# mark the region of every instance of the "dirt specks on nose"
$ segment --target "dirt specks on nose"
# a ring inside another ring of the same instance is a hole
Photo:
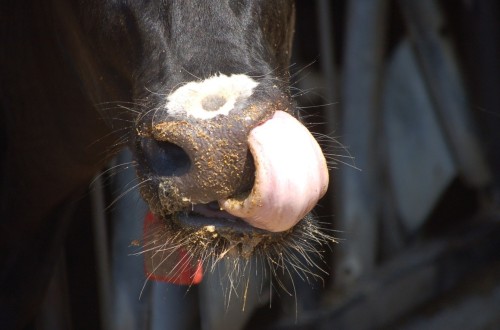
[[[252,112],[253,108],[241,113],[235,112],[230,116],[220,116],[210,120],[182,120],[161,122],[154,126],[152,132],[154,138],[160,141],[167,141],[178,146],[185,151],[192,165],[188,171],[179,175],[163,176],[159,178],[161,183],[159,196],[165,212],[170,213],[187,208],[192,204],[207,203],[233,195],[238,192],[250,189],[252,185],[254,169],[250,153],[246,144],[247,135],[250,128],[245,126],[249,122],[243,121],[244,117],[255,118],[255,122],[260,122],[260,117]],[[163,189],[174,193],[162,193]]]

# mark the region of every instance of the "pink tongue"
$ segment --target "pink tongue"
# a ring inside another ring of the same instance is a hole
[[[220,200],[219,203],[222,209],[235,216],[242,218],[252,226],[274,232],[286,231],[291,228],[305,216],[309,213],[326,191],[328,184],[328,172],[325,159],[319,146],[308,130],[297,119],[282,111],[277,111],[272,118],[250,132],[248,142],[250,150],[254,158],[256,170],[254,186],[249,196],[241,200],[236,198]]]

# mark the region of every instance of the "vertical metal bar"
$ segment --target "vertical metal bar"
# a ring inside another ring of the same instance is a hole
[[[71,314],[69,302],[69,297],[66,274],[66,267],[63,248],[61,249],[61,253],[57,263],[43,302],[36,318],[36,329],[41,330],[53,330],[72,329],[71,322]]]
[[[466,93],[464,89],[456,63],[449,48],[438,34],[442,23],[442,16],[435,0],[398,0],[410,33],[410,38],[415,46],[419,61],[431,95],[436,105],[437,114],[444,132],[448,140],[464,179],[471,185],[477,187],[483,187],[491,181],[491,173],[486,162],[474,123],[468,111],[468,102]]]
[[[350,0],[348,3],[346,43],[345,47],[342,95],[342,105],[343,111],[342,132],[343,142],[355,158],[355,164],[361,171],[340,170],[340,184],[337,196],[339,200],[338,205],[337,225],[345,238],[339,246],[336,255],[338,262],[335,268],[336,285],[342,287],[349,286],[374,267],[377,247],[377,224],[380,211],[380,203],[378,191],[377,137],[378,123],[380,119],[380,100],[382,61],[386,24],[387,0]]]
[[[324,76],[326,85],[325,96],[327,103],[324,107],[324,116],[327,121],[327,133],[331,133],[336,129],[335,125],[338,121],[332,102],[336,101],[338,97],[338,85],[336,77],[335,63],[334,46],[333,22],[331,4],[331,0],[316,0],[316,6],[318,19],[318,29],[320,44],[320,57],[319,61],[321,68],[322,75]]]
[[[138,189],[133,188],[137,183],[137,179],[132,162],[132,156],[129,150],[124,150],[118,156],[115,164],[119,170],[113,176],[113,190],[117,196],[121,196],[114,204],[112,215],[112,280],[111,284],[112,304],[110,316],[112,330],[159,329],[195,329],[198,321],[196,315],[198,311],[196,296],[191,293],[186,293],[187,287],[168,283],[155,282],[145,278],[144,267],[144,255],[130,255],[142,249],[130,246],[131,242],[143,238],[144,232],[144,218],[149,208],[141,198]],[[196,291],[197,287],[192,287],[189,291]]]
[[[91,197],[92,213],[95,246],[97,269],[100,308],[101,324],[103,330],[110,330],[111,301],[110,292],[110,269],[108,253],[108,246],[104,200],[104,195],[101,176],[98,176],[94,181],[94,185],[90,193]]]
[[[143,287],[145,283],[144,264],[144,257],[129,255],[139,251],[139,249],[130,247],[131,241],[143,239],[143,221],[148,208],[141,199],[137,190],[126,191],[137,183],[137,178],[131,165],[132,156],[129,150],[124,150],[118,155],[113,166],[117,168],[116,172],[112,174],[112,189],[115,196],[123,195],[115,202],[110,216],[111,220],[112,241],[111,256],[112,278],[111,287],[112,299],[111,322],[113,330],[124,330],[149,329],[150,320],[152,312],[151,299],[152,285],[148,284]]]
[[[316,0],[316,12],[318,19],[318,27],[320,55],[319,62],[326,87],[325,92],[326,104],[323,108],[323,116],[326,121],[326,133],[331,134],[339,128],[338,125],[341,119],[339,115],[340,101],[336,112],[334,106],[335,102],[339,101],[339,81],[335,66],[335,56],[333,22],[331,0]],[[336,205],[336,189],[338,189],[338,185],[335,179],[331,181],[327,197],[329,202],[332,206]],[[334,174],[330,173],[331,177],[335,178]],[[332,264],[336,261],[332,258],[331,262]],[[332,226],[334,227],[333,220],[331,218]]]

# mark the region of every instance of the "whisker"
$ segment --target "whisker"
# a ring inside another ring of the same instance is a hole
[[[112,207],[123,197],[135,189],[148,182],[152,180],[151,178],[148,178],[129,188],[123,192],[118,196],[106,207],[105,211],[107,211]]]
[[[326,103],[322,104],[307,106],[299,106],[299,109],[307,109],[316,108],[320,108],[333,105],[337,105],[340,103],[338,102],[329,102],[331,103]]]
[[[89,187],[93,187],[96,181],[100,179],[104,176],[111,172],[115,172],[118,168],[119,172],[124,171],[128,169],[137,165],[138,164],[134,161],[129,161],[131,162],[127,162],[120,164],[115,165],[106,169],[107,170],[102,171],[90,182]]]

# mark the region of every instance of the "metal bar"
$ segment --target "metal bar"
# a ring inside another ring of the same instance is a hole
[[[325,96],[327,104],[324,107],[324,116],[327,121],[327,133],[329,134],[336,129],[336,124],[338,121],[332,102],[336,101],[338,97],[338,84],[335,66],[334,43],[334,34],[332,25],[333,21],[332,17],[331,0],[316,0],[316,6],[318,19],[318,30],[320,42],[320,57],[319,61],[321,68],[321,72],[325,79],[325,83],[326,87],[325,92]]]
[[[335,65],[334,39],[333,22],[331,0],[316,0],[316,14],[318,18],[319,47],[320,51],[320,56],[319,61],[322,75],[324,76],[325,90],[326,105],[323,106],[323,116],[326,120],[326,134],[330,135],[338,129],[339,117],[339,110],[335,111],[334,105],[339,99],[339,83]],[[333,207],[336,203],[336,195],[335,190],[339,188],[335,181],[330,183],[329,191],[326,198]],[[333,228],[334,218],[329,219]],[[331,264],[336,263],[332,256]],[[334,177],[334,173],[330,173],[330,177]]]
[[[131,164],[132,156],[129,150],[125,149],[117,157],[112,165],[117,171],[111,174],[112,179],[111,184],[113,196],[123,196],[115,202],[110,216],[112,233],[111,237],[111,273],[112,277],[111,288],[113,302],[111,314],[112,330],[121,330],[150,329],[151,317],[154,312],[151,298],[153,286],[149,283],[145,286],[144,261],[143,255],[136,256],[130,254],[137,253],[139,249],[130,247],[131,241],[143,239],[143,220],[148,208],[140,197],[137,190],[127,191],[132,186],[138,182]],[[168,309],[163,312],[168,314]]]
[[[435,0],[398,0],[410,33],[410,38],[415,47],[424,77],[429,88],[430,93],[436,105],[437,114],[461,172],[463,178],[471,185],[475,187],[483,187],[491,181],[491,174],[484,156],[477,132],[469,112],[467,96],[455,61],[448,46],[439,34],[442,23],[442,16]]]
[[[54,272],[36,320],[36,329],[41,330],[53,330],[72,329],[71,314],[66,273],[66,267],[63,248],[58,261],[55,267]]]
[[[99,293],[101,324],[103,330],[110,330],[111,303],[110,286],[110,268],[108,252],[108,245],[104,199],[104,195],[101,177],[100,175],[93,180],[94,184],[90,193],[91,197],[92,215],[96,256],[97,268],[97,276]]]
[[[380,115],[381,76],[383,61],[384,40],[386,28],[387,0],[348,0],[346,39],[342,91],[342,141],[355,159],[355,164],[361,171],[346,169],[338,172],[339,190],[336,195],[338,199],[337,229],[343,232],[343,240],[336,251],[337,263],[334,274],[336,287],[345,287],[353,284],[365,274],[374,268],[377,245],[377,225],[380,208],[379,192],[377,191],[379,177],[377,145],[377,138]]]

